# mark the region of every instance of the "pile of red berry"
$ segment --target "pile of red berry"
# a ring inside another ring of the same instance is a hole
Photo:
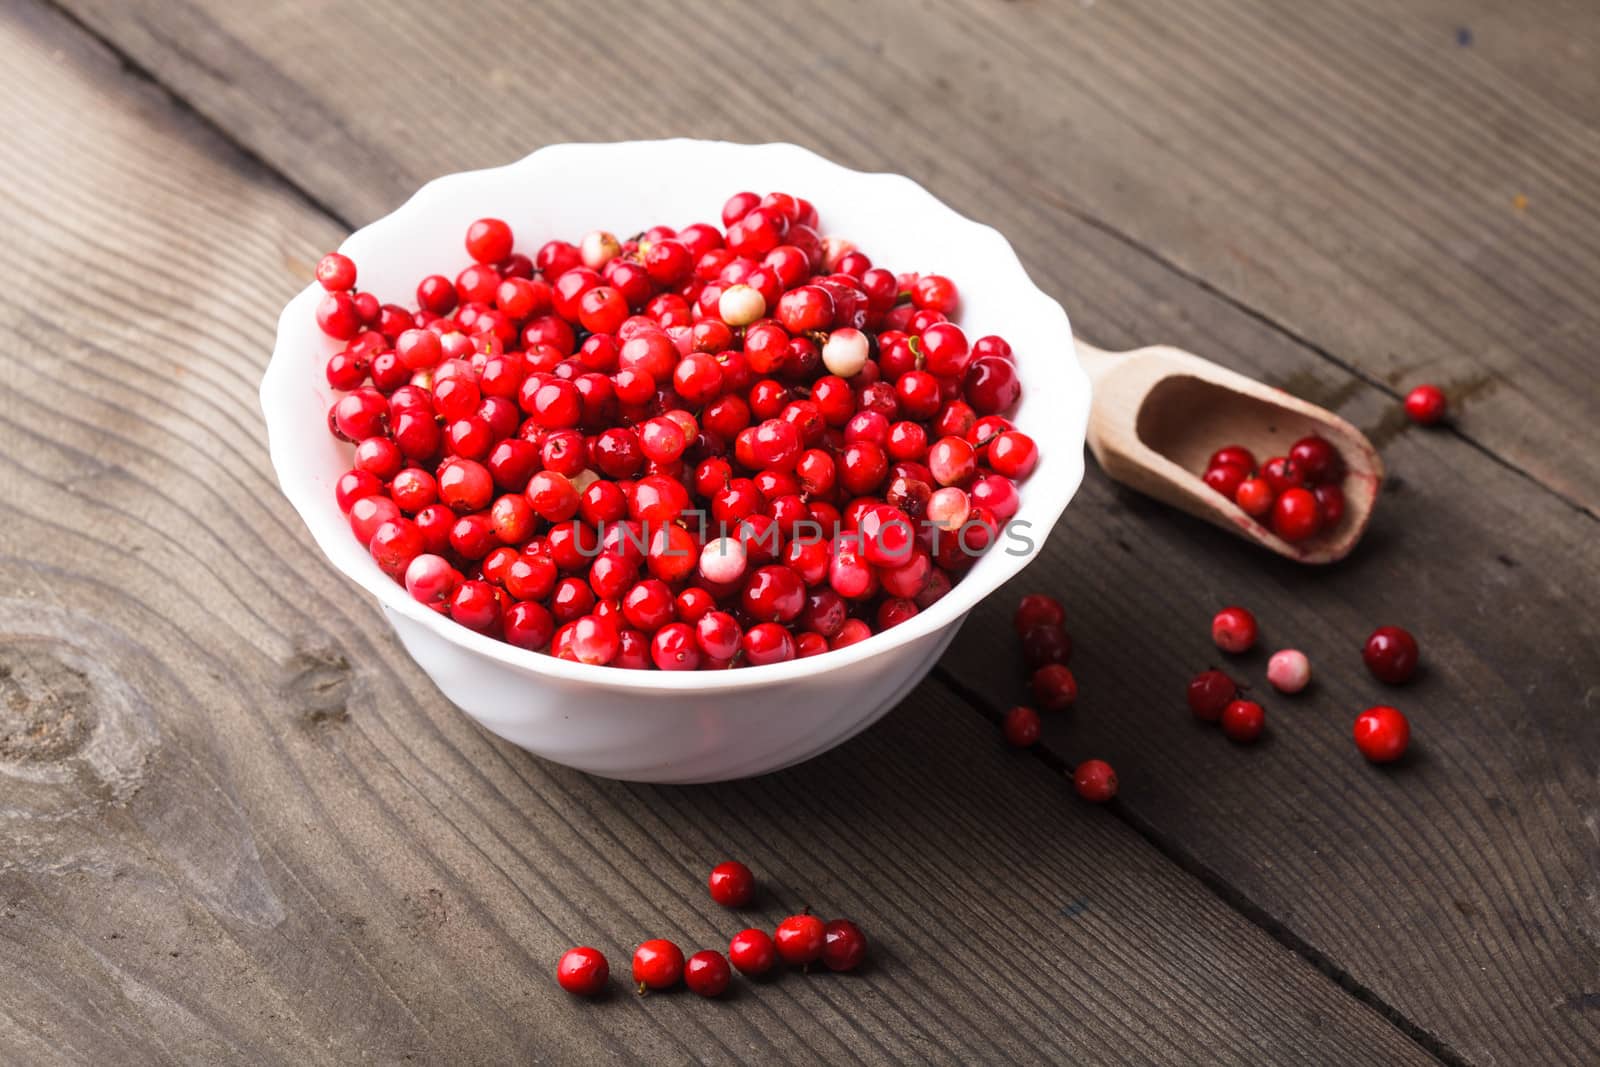
[[[1324,438],[1314,434],[1295,442],[1286,456],[1271,457],[1258,467],[1254,455],[1243,446],[1231,445],[1218,450],[1211,457],[1203,477],[1206,484],[1234,502],[1249,516],[1267,522],[1275,534],[1287,542],[1297,543],[1337,526],[1345,513],[1345,500],[1340,483],[1344,475],[1344,462],[1335,448]]]
[[[327,291],[315,314],[323,332],[348,344],[327,362],[326,380],[343,394],[328,412],[331,432],[354,445],[353,467],[335,489],[354,533],[384,570],[421,602],[476,631],[584,663],[673,670],[767,664],[841,648],[912,617],[943,595],[996,540],[1019,506],[1018,485],[1038,463],[1037,445],[1007,419],[1021,395],[1010,346],[997,335],[970,340],[950,319],[960,304],[955,283],[939,275],[893,274],[841,239],[819,237],[814,207],[785,193],[738,193],[723,206],[722,225],[656,226],[624,241],[602,230],[520,254],[506,222],[485,217],[467,229],[466,248],[474,262],[455,277],[423,277],[413,311],[356,289],[356,265],[337,252],[322,259],[316,276]]]
[[[730,966],[750,978],[768,973],[779,961],[804,968],[818,962],[832,972],[849,972],[859,967],[867,953],[867,940],[857,924],[839,918],[828,922],[805,912],[782,919],[771,936],[761,928],[746,928],[733,936],[726,956],[715,950],[702,950],[688,957],[669,939],[647,939],[636,948],[632,962],[632,974],[638,993],[670,989],[682,982],[692,991],[704,997],[719,997],[728,987],[732,978]],[[597,996],[608,987],[610,970],[605,954],[589,946],[577,946],[564,953],[557,966],[557,982],[568,992],[582,996]],[[751,903],[755,890],[754,875],[746,865],[731,860],[714,867],[707,882],[713,899],[726,908],[743,908]]]

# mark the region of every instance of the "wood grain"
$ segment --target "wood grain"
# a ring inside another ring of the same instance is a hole
[[[0,491],[10,507],[0,537],[0,1052],[4,1063],[371,1062],[1114,1062],[1430,1062],[1401,1032],[1236,913],[1108,813],[1076,803],[1058,773],[1000,745],[991,726],[935,682],[858,741],[796,770],[730,786],[676,790],[602,782],[537,761],[475,729],[436,694],[368,603],[325,565],[274,487],[254,398],[277,309],[339,229],[59,18],[29,4],[0,13],[0,91],[15,149],[0,154],[0,210],[19,271],[0,300]],[[769,923],[802,904],[859,919],[875,941],[873,964],[857,977],[783,975],[713,1005],[681,994],[575,1002],[549,976],[561,948],[592,940],[623,970],[631,944],[651,933],[714,946],[747,922]],[[743,856],[763,875],[763,900],[750,914],[727,915],[698,888],[711,861]]]
[[[549,8],[537,20],[484,4],[493,36],[421,4],[394,9],[349,31],[413,76],[402,90],[340,60],[341,37],[317,32],[305,12],[178,5],[140,23],[127,8],[78,2],[74,7],[317,198],[358,221],[382,212],[432,173],[506,160],[546,141],[684,133],[801,141],[855,166],[904,170],[1011,236],[1038,279],[1069,301],[1086,336],[1111,345],[1171,340],[1339,410],[1378,441],[1396,478],[1363,552],[1334,575],[1305,575],[1109,487],[1093,474],[1044,561],[1018,584],[1066,594],[1083,652],[1084,710],[1049,734],[1064,756],[1113,755],[1131,776],[1125,810],[1137,826],[1411,1025],[1442,1054],[1471,1060],[1591,1058],[1597,1048],[1594,822],[1595,531],[1594,521],[1517,473],[1518,468],[1590,506],[1593,391],[1564,384],[1584,378],[1582,281],[1594,256],[1589,131],[1541,93],[1520,94],[1502,69],[1419,54],[1416,33],[1386,33],[1385,14],[1357,7],[1208,5],[1205,20],[1181,5],[816,7],[802,17],[708,3],[697,18],[654,19],[607,4]],[[1274,739],[1259,752],[1238,752],[1183,721],[1180,683],[1211,659],[1204,622],[1227,601],[1251,603],[1274,641],[1305,646],[1323,679],[1315,697],[1273,705]],[[1385,698],[1401,701],[1419,725],[1415,765],[1385,774],[1360,765],[1345,736],[1356,709]],[[1494,457],[1449,434],[1415,432],[1396,416],[1392,388],[1416,373],[1440,377],[1474,395],[1463,428]],[[1373,624],[1411,624],[1427,648],[1428,677],[1400,693],[1363,683],[1355,650]],[[999,597],[957,644],[944,677],[1000,702],[992,664],[1010,654]],[[706,26],[745,44],[709,64],[650,64],[647,79],[582,77],[611,63],[616,41],[644,41],[669,55],[692,54]],[[1531,206],[1516,216],[1508,199],[1527,180]]]

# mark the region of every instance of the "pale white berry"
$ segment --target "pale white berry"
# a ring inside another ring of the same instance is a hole
[[[869,346],[867,336],[856,328],[846,327],[831,332],[822,349],[822,359],[829,372],[842,378],[851,378],[860,372],[868,360]]]
[[[1297,693],[1305,689],[1311,679],[1311,669],[1308,658],[1301,652],[1292,648],[1275,652],[1269,659],[1267,670],[1268,681],[1279,691],[1288,694]]]
[[[731,327],[742,327],[754,322],[763,316],[766,310],[766,302],[760,291],[746,284],[738,283],[730,286],[721,293],[718,303],[719,314],[723,321]]]
[[[585,266],[592,270],[598,271],[621,252],[621,247],[616,237],[608,231],[594,230],[586,234],[582,239],[580,245],[580,256]]]
[[[733,583],[743,575],[747,564],[747,553],[745,547],[736,537],[721,537],[709,541],[702,550],[699,562],[700,573],[709,581],[721,584]]]
[[[925,514],[929,522],[940,529],[949,531],[958,529],[965,524],[970,514],[970,498],[964,490],[955,486],[947,486],[934,492],[929,498],[925,507]]]

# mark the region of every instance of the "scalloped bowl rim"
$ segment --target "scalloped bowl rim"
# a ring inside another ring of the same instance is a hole
[[[994,256],[970,268],[1011,274],[1020,286],[1015,298],[1031,307],[1059,338],[1059,359],[1072,387],[1069,396],[1057,397],[1053,418],[1068,420],[1063,437],[1072,444],[1072,455],[1049,457],[1052,469],[1065,460],[1054,485],[1041,483],[1044,461],[1025,484],[1018,516],[1042,533],[1027,552],[991,551],[941,599],[906,622],[850,646],[814,657],[723,671],[651,671],[582,664],[512,645],[461,626],[413,599],[402,585],[388,578],[349,532],[348,522],[324,486],[315,485],[293,424],[293,405],[305,403],[303,374],[322,365],[326,343],[314,325],[314,308],[323,291],[314,281],[288,302],[280,316],[275,346],[261,385],[261,400],[268,430],[270,458],[283,491],[331,563],[389,610],[403,615],[448,642],[525,672],[614,688],[691,693],[762,687],[865,661],[957,622],[1032,560],[1081,483],[1091,389],[1076,356],[1069,321],[1061,304],[1034,285],[1008,241],[994,228],[964,217],[905,175],[849,169],[798,146],[781,142],[755,145],[678,138],[670,140],[551,144],[505,166],[453,173],[429,181],[396,210],[355,231],[339,247],[360,265],[366,249],[378,249],[396,231],[472,188],[549,165],[568,155],[674,152],[793,155],[795,161],[834,172],[842,182],[873,186],[879,196],[916,204],[908,210],[931,214],[940,226],[963,230]],[[743,182],[736,170],[700,181],[732,189]],[[307,363],[308,326],[319,348],[316,362]],[[1018,361],[1052,357],[1052,352],[1019,353]],[[314,375],[318,391],[331,393],[320,375]]]

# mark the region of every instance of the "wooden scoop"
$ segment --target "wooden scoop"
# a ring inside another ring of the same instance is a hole
[[[1151,346],[1124,353],[1106,352],[1078,340],[1075,348],[1095,387],[1087,441],[1097,461],[1111,478],[1299,562],[1322,565],[1340,560],[1352,550],[1368,524],[1383,477],[1382,462],[1368,439],[1348,422],[1328,411],[1190,353],[1167,346]],[[1211,453],[1227,444],[1249,448],[1259,462],[1286,453],[1295,441],[1313,433],[1326,438],[1344,459],[1347,471],[1342,486],[1347,505],[1340,523],[1298,544],[1288,543],[1201,480]]]

